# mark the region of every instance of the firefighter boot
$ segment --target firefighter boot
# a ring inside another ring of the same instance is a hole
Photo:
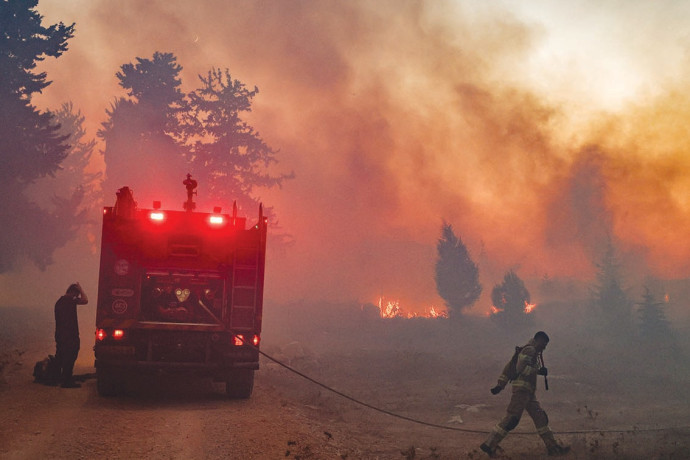
[[[496,450],[500,442],[508,433],[498,427],[494,427],[486,441],[480,445],[480,449],[484,452],[488,454],[490,458],[495,458],[496,454]]]
[[[538,430],[541,437],[546,447],[549,456],[561,456],[567,454],[570,450],[570,446],[563,446],[558,443],[555,439],[552,432],[546,426],[546,430]]]

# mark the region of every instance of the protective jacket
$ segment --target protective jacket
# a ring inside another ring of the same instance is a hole
[[[522,349],[518,357],[516,369],[518,375],[516,379],[512,381],[513,388],[524,388],[532,392],[536,391],[537,381],[537,373],[541,367],[538,357],[538,353],[535,340],[531,339]]]
[[[79,343],[79,332],[77,314],[77,302],[74,296],[64,295],[55,303],[55,339],[58,344],[70,344]]]
[[[537,379],[537,373],[541,366],[538,359],[539,354],[536,348],[536,343],[533,338],[520,350],[516,365],[516,371],[517,377],[511,381],[514,388],[523,388],[532,392],[536,391]],[[509,381],[509,368],[512,363],[508,362],[498,380],[498,385],[502,388],[506,386]]]
[[[517,360],[512,359],[504,368],[498,382],[498,387],[502,388],[507,384],[511,376],[513,386],[511,400],[506,411],[506,415],[492,430],[487,439],[479,448],[494,458],[498,445],[519,423],[523,412],[527,411],[533,420],[538,433],[547,447],[549,455],[565,455],[571,448],[567,446],[561,446],[556,440],[548,425],[548,417],[536,398],[536,385],[538,373],[542,366],[542,361],[536,345],[536,341],[532,339],[522,349],[516,348]],[[497,394],[495,387],[491,393]]]

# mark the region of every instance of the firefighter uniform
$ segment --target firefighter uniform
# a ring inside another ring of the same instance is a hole
[[[499,443],[512,430],[517,426],[525,410],[532,419],[539,434],[545,444],[550,455],[556,455],[566,453],[568,449],[564,448],[558,444],[548,425],[548,417],[535,396],[538,372],[542,366],[539,361],[539,352],[536,341],[532,339],[523,347],[518,356],[516,367],[517,376],[512,382],[512,396],[506,412],[506,416],[493,428],[488,438],[480,448],[490,455],[494,453]],[[496,393],[506,386],[509,380],[507,375],[508,364],[499,378]]]
[[[55,326],[56,358],[60,364],[61,372],[61,382],[63,386],[73,385],[73,369],[80,347],[80,342],[77,315],[77,301],[72,295],[64,295],[55,303]]]
[[[79,385],[73,381],[73,370],[74,364],[77,358],[80,346],[78,322],[77,315],[77,305],[83,305],[88,303],[88,298],[78,282],[69,286],[65,294],[56,302],[54,311],[55,315],[55,327],[56,357],[60,366],[62,387],[73,388],[79,387]]]

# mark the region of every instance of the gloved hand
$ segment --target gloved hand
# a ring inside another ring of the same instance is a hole
[[[490,389],[491,393],[494,395],[496,395],[502,391],[503,389],[504,388],[499,385],[496,385],[496,386]]]
[[[547,376],[548,374],[547,368],[546,367],[542,367],[538,370],[537,374],[540,375]]]

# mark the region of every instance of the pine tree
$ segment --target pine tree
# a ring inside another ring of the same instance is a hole
[[[463,310],[474,304],[482,293],[482,287],[479,281],[479,271],[477,266],[471,258],[467,249],[460,238],[455,235],[451,225],[444,222],[442,226],[442,233],[437,245],[438,257],[435,268],[435,279],[438,293],[445,301],[449,312],[449,316],[461,314]]]
[[[592,289],[592,300],[596,310],[603,320],[604,325],[610,330],[614,330],[625,333],[630,333],[632,328],[631,307],[631,303],[622,286],[621,277],[619,273],[619,264],[617,260],[613,243],[609,240],[604,254],[601,261],[597,264],[598,270],[596,277],[596,283]]]
[[[66,135],[62,135],[53,113],[37,109],[32,103],[32,97],[46,88],[50,83],[45,72],[36,72],[36,65],[47,57],[59,58],[67,49],[67,41],[74,35],[74,24],[68,26],[61,23],[46,26],[42,24],[42,17],[37,11],[37,0],[14,1],[2,0],[0,4],[0,156],[2,163],[0,170],[0,222],[4,223],[0,237],[0,273],[13,269],[18,260],[26,256],[43,269],[51,262],[53,251],[60,246],[62,238],[56,238],[55,226],[71,226],[70,219],[75,217],[64,209],[54,212],[41,208],[26,196],[27,188],[35,180],[55,174],[70,150]]]
[[[248,90],[242,82],[232,79],[228,70],[211,69],[206,77],[200,77],[201,87],[188,94],[182,93],[180,73],[182,68],[173,54],[156,52],[151,59],[137,58],[136,62],[123,65],[117,75],[121,87],[127,91],[127,97],[118,97],[107,111],[108,118],[97,134],[105,141],[104,157],[107,177],[104,188],[107,197],[125,184],[132,188],[138,201],[145,199],[170,199],[163,206],[175,205],[176,196],[182,198],[183,189],[180,184],[186,173],[191,173],[198,182],[199,199],[230,205],[235,199],[240,206],[253,212],[258,210],[257,188],[268,188],[278,186],[291,175],[272,176],[267,171],[268,166],[276,162],[276,152],[263,141],[258,132],[241,118],[249,110],[258,89]],[[270,207],[264,207],[264,214],[270,217],[274,215]]]
[[[92,172],[90,163],[96,144],[95,139],[88,139],[84,126],[85,119],[80,110],[76,110],[71,102],[67,102],[54,112],[56,120],[60,123],[60,134],[66,136],[69,147],[68,155],[53,176],[40,179],[31,185],[27,193],[36,203],[44,208],[54,208],[53,215],[69,216],[64,223],[54,226],[49,238],[53,239],[58,236],[65,243],[71,239],[76,239],[83,253],[94,253],[98,250],[94,243],[100,232],[100,222],[102,198],[101,189],[102,172],[98,171]],[[81,230],[81,234],[76,233]]]
[[[114,198],[116,190],[125,185],[130,186],[139,199],[161,200],[168,206],[183,202],[184,190],[181,183],[189,169],[185,156],[188,152],[182,141],[183,137],[182,121],[188,109],[185,96],[181,89],[180,73],[182,68],[171,53],[154,52],[152,59],[136,58],[136,63],[123,64],[116,74],[121,87],[127,91],[128,97],[118,97],[106,112],[108,117],[97,134],[105,142],[104,159],[106,166],[106,179],[103,185],[106,201]]]
[[[201,87],[189,94],[190,116],[186,118],[185,132],[190,146],[191,167],[206,186],[211,197],[222,202],[237,200],[240,207],[247,209],[258,209],[258,202],[255,192],[255,188],[269,188],[281,185],[283,180],[293,175],[272,176],[265,170],[269,165],[276,162],[276,152],[264,142],[259,133],[242,118],[249,111],[259,88],[249,90],[244,83],[231,77],[229,70],[211,69],[206,76],[200,76]],[[271,210],[267,208],[267,214],[271,216]]]
[[[101,171],[90,172],[90,163],[96,144],[95,139],[88,139],[84,126],[85,119],[80,110],[76,110],[71,102],[62,104],[58,110],[54,111],[55,119],[60,124],[59,133],[67,138],[69,146],[68,154],[52,177],[47,177],[37,181],[30,187],[30,195],[39,205],[45,205],[49,203],[52,196],[56,195],[64,198],[73,194],[80,188],[84,196],[84,202],[82,206],[95,209],[100,206],[100,182],[102,175]]]
[[[640,332],[642,337],[646,339],[665,342],[671,340],[672,336],[670,327],[665,315],[662,302],[656,302],[653,294],[649,288],[645,286],[645,291],[642,297],[642,302],[636,304],[638,308],[640,323]]]

